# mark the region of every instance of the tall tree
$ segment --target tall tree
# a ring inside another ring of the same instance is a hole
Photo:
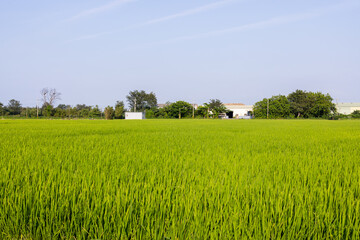
[[[290,115],[290,104],[286,96],[282,95],[276,95],[278,96],[273,96],[269,99],[265,98],[262,101],[256,102],[253,108],[254,112],[256,118],[267,118],[267,117],[268,105],[269,107],[269,118],[275,119],[280,118],[288,118]]]
[[[196,114],[198,117],[202,117],[204,118],[209,117],[209,108],[210,110],[208,103],[204,103],[203,105],[198,107],[196,110]]]
[[[9,112],[10,115],[17,115],[21,113],[21,105],[20,101],[13,99],[11,99],[8,104],[7,108]]]
[[[287,98],[288,99],[290,103],[290,107],[291,111],[294,115],[294,116],[298,118],[302,116],[303,118],[308,113],[309,109],[309,102],[310,100],[306,91],[300,90],[296,90],[296,91],[289,94]]]
[[[320,92],[309,92],[308,95],[310,105],[309,108],[308,116],[310,117],[321,118],[328,117],[331,113],[335,113],[336,111],[336,107],[334,103],[332,103],[333,99],[332,98],[329,94],[324,94]]]
[[[300,90],[296,90],[295,92],[290,93],[287,97],[290,103],[290,107],[292,114],[297,117],[309,118],[313,117],[315,118],[328,117],[331,112],[335,112],[336,108],[334,103],[332,103],[332,97],[328,94],[324,94],[320,92],[308,92]]]
[[[123,118],[124,112],[124,102],[122,101],[117,101],[115,105],[115,113],[114,115],[116,119],[120,119]]]
[[[97,104],[94,108],[93,106],[89,113],[89,116],[92,117],[100,117],[102,113],[99,108]]]
[[[227,110],[223,103],[218,99],[210,99],[210,103],[209,101],[208,106],[209,109],[212,113],[215,118],[217,118],[218,117],[220,113],[226,113],[227,111]]]
[[[171,118],[184,118],[191,117],[192,115],[193,107],[190,103],[183,101],[178,101],[174,103],[173,103],[166,107],[167,115]]]
[[[55,89],[44,88],[40,91],[42,98],[43,106],[45,106],[49,105],[54,106],[54,105],[57,100],[61,100],[61,93],[59,92]]]
[[[157,100],[156,96],[153,92],[147,93],[143,90],[137,91],[139,90],[133,90],[135,91],[130,91],[128,95],[126,97],[131,111],[143,111],[147,109],[156,108],[157,106]]]
[[[109,106],[107,106],[104,111],[106,121],[107,120],[109,120],[114,118],[114,111],[113,107]]]
[[[356,110],[352,112],[351,115],[352,118],[360,118],[360,110]]]
[[[0,102],[0,115],[3,116],[5,111],[3,103]]]

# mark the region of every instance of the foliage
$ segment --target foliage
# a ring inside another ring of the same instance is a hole
[[[227,111],[227,110],[223,103],[218,99],[211,99],[207,106],[209,106],[208,107],[212,113],[214,118],[218,118],[218,117],[220,113],[226,113]]]
[[[114,115],[116,119],[123,119],[124,117],[124,102],[122,101],[117,101],[115,105],[115,113]]]
[[[163,108],[159,108],[150,110],[153,112],[154,116],[154,118],[158,118],[162,119],[165,118],[169,118],[167,110],[167,107]],[[150,112],[149,114],[151,114]],[[148,118],[147,116],[146,118]]]
[[[269,100],[269,118],[291,118],[295,117],[300,118],[328,118],[332,116],[331,114],[336,112],[335,104],[331,102],[333,100],[329,94],[323,94],[319,92],[308,92],[300,90],[295,90],[297,91],[291,93],[286,97],[282,95],[274,96],[272,98],[268,99],[264,98],[263,100],[258,102],[254,104],[254,113],[256,118],[267,118],[267,101]]]
[[[360,118],[360,110],[356,110],[352,112],[351,115],[352,118]]]
[[[93,118],[94,117],[99,117],[101,116],[101,112],[98,106],[97,104],[94,108],[93,106],[89,113],[89,116]]]
[[[3,114],[4,116],[5,110],[3,103],[0,102],[0,113],[1,117]]]
[[[44,111],[44,115],[47,117],[49,117],[53,116],[54,112],[54,107],[53,109],[52,104],[51,106],[50,104],[46,106],[43,111]]]
[[[145,114],[145,118],[147,119],[151,119],[155,118],[155,114],[153,110],[149,109],[150,110],[146,110]]]
[[[7,109],[8,110],[10,115],[17,115],[21,113],[21,105],[20,101],[13,99],[11,99],[8,104]]]
[[[107,106],[104,111],[105,119],[108,120],[113,119],[114,117],[114,112],[115,114],[113,107],[109,106]]]
[[[255,116],[255,118],[267,118],[267,106],[269,101],[269,118],[275,119],[282,118],[288,118],[290,115],[290,104],[286,96],[280,95],[276,95],[278,96],[273,96],[269,99],[265,98],[263,100],[256,103],[255,104],[253,108]]]
[[[199,105],[196,111],[196,116],[203,118],[205,118],[209,117],[209,107],[207,103],[204,103],[204,105],[200,106]]]
[[[360,214],[359,207],[360,166],[359,159],[360,126],[358,121],[271,121],[208,121],[186,120],[180,122],[175,120],[147,121],[89,121],[1,120],[0,125],[0,217],[0,239],[359,239]]]
[[[193,107],[190,103],[183,101],[178,101],[174,103],[172,103],[165,108],[165,109],[167,113],[168,117],[173,118],[188,118],[192,117]]]
[[[331,102],[333,100],[329,94],[323,94],[319,92],[313,93],[315,92],[308,92],[300,90],[296,90],[295,92],[291,93],[287,97],[290,103],[291,112],[294,116],[298,117],[311,118],[319,118],[328,117],[331,113],[336,111],[335,104]]]
[[[147,109],[156,108],[157,106],[157,99],[154,93],[153,92],[147,93],[143,90],[137,91],[139,90],[129,91],[129,95],[126,96],[130,109],[130,111],[135,111],[135,107],[137,112],[138,111],[144,111]]]

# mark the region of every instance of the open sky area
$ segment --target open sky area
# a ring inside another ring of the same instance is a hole
[[[12,98],[19,99],[24,106],[35,106],[43,87],[55,88],[62,93],[62,100],[57,103],[111,106],[118,100],[124,100],[129,91],[138,89],[156,93],[159,103],[181,100],[200,104],[216,97],[224,102],[237,102],[251,104],[265,97],[280,94],[287,94],[297,89],[329,93],[337,102],[360,102],[360,0],[352,0],[183,0],[179,1],[157,0],[79,0],[75,1],[21,0],[0,0],[0,102],[6,104]]]

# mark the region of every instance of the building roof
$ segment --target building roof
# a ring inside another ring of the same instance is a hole
[[[158,104],[156,105],[160,108],[162,108],[169,105],[170,104],[165,104],[167,103],[163,104]],[[196,108],[198,107],[198,104],[192,103],[189,104],[193,106]]]
[[[339,107],[360,107],[360,103],[337,103],[336,106]]]
[[[246,104],[240,103],[224,103],[224,105],[234,105],[239,106],[243,106]]]

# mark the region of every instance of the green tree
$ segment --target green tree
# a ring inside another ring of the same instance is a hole
[[[172,103],[166,107],[166,110],[170,118],[188,118],[192,116],[193,107],[190,103],[183,101],[178,101],[174,103]]]
[[[89,113],[89,116],[93,118],[94,117],[99,117],[101,116],[101,112],[97,104],[95,107],[92,107]]]
[[[286,96],[280,95],[276,95],[278,96],[273,96],[269,99],[265,98],[261,101],[255,103],[254,108],[254,113],[256,118],[267,118],[267,113],[268,99],[269,101],[269,118],[277,119],[278,118],[287,118],[291,116],[290,108],[290,104]]]
[[[308,93],[309,103],[309,111],[307,114],[308,117],[322,118],[326,118],[329,117],[331,113],[335,113],[336,111],[336,107],[334,103],[332,103],[333,99],[332,98],[329,94],[324,94],[320,92],[312,93],[314,92],[310,92]]]
[[[0,115],[3,116],[5,112],[5,109],[3,103],[0,102]]]
[[[214,118],[218,118],[219,114],[222,113],[226,113],[227,111],[227,110],[223,103],[218,99],[210,99],[210,101],[207,105],[210,110],[211,111]]]
[[[53,116],[54,112],[55,112],[53,106],[49,104],[43,109],[44,114],[46,117],[50,117]]]
[[[33,118],[36,117],[37,117],[37,108],[35,107],[31,108],[29,108],[28,111],[28,116]]]
[[[120,119],[124,118],[124,102],[122,101],[117,101],[115,105],[115,114],[114,114],[116,119]]]
[[[307,114],[309,110],[309,103],[310,99],[308,99],[308,95],[306,91],[300,90],[296,90],[296,91],[289,94],[287,98],[289,100],[290,104],[291,113],[293,113],[295,117],[299,118],[300,116],[305,117]]]
[[[21,112],[21,105],[20,101],[13,99],[11,99],[8,104],[7,108],[9,112],[10,115],[19,115]]]
[[[196,112],[195,112],[197,117],[201,117],[205,118],[209,116],[209,107],[207,103],[204,103],[204,105],[198,106],[197,110],[196,108]]]
[[[155,118],[155,112],[153,110],[149,109],[150,110],[146,110],[145,115],[146,119],[150,119]]]
[[[153,111],[155,119],[156,118],[161,118],[161,119],[165,118],[169,118],[167,108],[167,106],[163,108],[157,108],[150,110]],[[146,116],[146,118],[152,118],[147,116]],[[151,114],[150,112],[149,114]]]
[[[351,115],[352,118],[360,118],[360,110],[356,110],[352,112]]]
[[[335,104],[331,102],[333,100],[329,94],[324,94],[320,92],[312,93],[314,92],[308,92],[301,90],[297,90],[291,93],[287,97],[290,103],[290,109],[292,114],[297,117],[309,118],[313,117],[315,118],[328,117],[331,113],[336,111]]]
[[[58,117],[63,118],[67,117],[69,115],[69,111],[71,107],[70,105],[60,104],[54,109],[54,117]]]
[[[157,100],[156,96],[153,92],[149,93],[147,93],[143,90],[137,91],[139,90],[133,90],[135,91],[130,91],[128,95],[126,97],[131,111],[143,111],[147,109],[157,108]]]
[[[114,118],[114,111],[113,107],[109,106],[107,106],[104,111],[106,121],[107,120],[109,120]]]

